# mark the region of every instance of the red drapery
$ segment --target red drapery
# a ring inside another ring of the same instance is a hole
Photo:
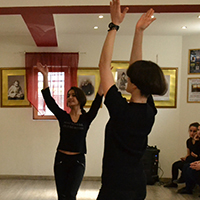
[[[28,99],[33,106],[38,110],[38,70],[33,66],[35,66],[37,62],[41,62],[44,66],[45,64],[48,66],[49,72],[63,72],[65,73],[64,94],[64,109],[68,111],[68,109],[66,106],[66,100],[67,92],[70,88],[72,86],[77,86],[77,74],[78,64],[79,54],[77,53],[26,53],[25,58],[26,75],[27,89],[27,95]],[[45,109],[42,113],[40,109],[41,114],[45,114]]]

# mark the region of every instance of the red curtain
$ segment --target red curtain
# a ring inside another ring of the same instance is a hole
[[[28,99],[33,106],[38,110],[38,70],[33,66],[35,66],[37,62],[41,62],[44,66],[45,64],[48,66],[49,72],[63,72],[65,73],[64,94],[64,109],[68,111],[68,109],[66,105],[66,100],[67,92],[70,88],[72,86],[77,86],[77,74],[78,64],[79,54],[77,53],[26,53],[25,58],[26,75],[27,89],[27,95]],[[39,113],[44,114],[45,110],[42,112],[40,109]]]

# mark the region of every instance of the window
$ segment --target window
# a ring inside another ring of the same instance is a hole
[[[51,94],[60,108],[64,109],[65,87],[65,73],[63,72],[49,72],[48,75],[48,83],[51,93]],[[41,91],[43,88],[43,76],[39,71],[38,76],[38,112],[35,108],[34,110],[34,114],[33,118],[36,119],[55,119],[54,115],[48,108],[44,102],[43,97]]]
[[[38,61],[43,64],[48,66],[49,72],[48,81],[49,79],[49,86],[52,97],[54,98],[59,107],[69,112],[69,109],[66,105],[66,99],[67,91],[73,86],[77,86],[77,80],[78,58],[78,53],[26,53],[26,71],[27,89],[27,93],[28,99],[34,108],[33,117],[35,119],[55,119],[55,117],[47,107],[44,102],[43,97],[41,91],[43,87],[43,75],[34,67]]]

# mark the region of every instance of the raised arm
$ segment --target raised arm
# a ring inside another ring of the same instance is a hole
[[[113,30],[108,31],[102,50],[100,59],[99,64],[99,66],[101,81],[102,86],[104,95],[106,95],[107,92],[111,86],[115,84],[113,76],[111,70],[111,63],[115,39],[117,30],[115,29],[111,29]],[[112,0],[110,3],[110,8],[111,20],[113,24],[119,26],[120,24],[123,20],[128,10],[126,7],[122,13],[121,10],[120,1],[118,0]]]
[[[136,25],[134,37],[133,42],[132,49],[131,53],[130,60],[129,64],[131,64],[138,60],[142,60],[142,50],[143,34],[144,30],[154,21],[157,19],[152,17],[154,13],[154,11],[155,10],[151,9],[146,12],[148,13],[143,14],[138,21]]]
[[[36,67],[43,75],[43,89],[47,88],[48,86],[49,88],[48,83],[48,69],[46,65],[44,66],[40,63],[38,62],[36,66]]]

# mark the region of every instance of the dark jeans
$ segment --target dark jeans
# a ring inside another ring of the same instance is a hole
[[[181,176],[180,178],[184,179],[183,171],[184,165],[188,165],[186,164],[191,163],[197,160],[195,159],[197,158],[191,157],[193,156],[188,156],[185,161],[181,161],[181,160],[174,162],[172,166],[172,181],[178,179],[179,170],[180,170],[182,171]]]
[[[184,176],[186,183],[186,189],[191,192],[192,192],[192,191],[194,188],[196,184],[200,185],[200,171],[196,171],[196,170],[190,168],[190,164],[185,164],[183,170]]]
[[[84,154],[72,155],[67,155],[58,151],[57,151],[55,159],[54,167],[54,171],[56,186],[58,196],[58,200],[76,200],[76,196],[82,180],[85,170],[85,156]]]

